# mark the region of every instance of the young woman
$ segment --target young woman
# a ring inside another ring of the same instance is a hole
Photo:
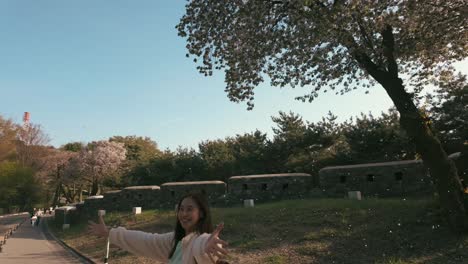
[[[119,247],[136,255],[148,257],[152,258],[164,263],[175,264],[214,264],[216,259],[221,258],[229,253],[222,247],[228,244],[219,238],[219,234],[223,228],[223,224],[218,225],[214,231],[211,221],[211,214],[206,200],[200,194],[190,194],[183,197],[178,204],[177,210],[175,231],[170,233],[160,234],[147,233],[140,231],[127,230],[122,227],[108,229],[100,216],[98,225],[90,220],[88,228],[91,233],[101,237],[109,237],[110,244],[114,244]]]

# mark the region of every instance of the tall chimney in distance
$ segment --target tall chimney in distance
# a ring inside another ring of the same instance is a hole
[[[24,125],[29,124],[30,118],[30,113],[28,112],[24,112],[23,121],[23,123],[26,124]]]

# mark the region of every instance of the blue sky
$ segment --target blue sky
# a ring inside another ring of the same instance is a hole
[[[158,143],[160,147],[174,149],[178,146],[196,147],[201,140],[221,138],[259,129],[271,135],[272,117],[280,111],[293,111],[309,121],[318,121],[330,110],[343,121],[362,112],[378,114],[391,106],[391,102],[383,89],[377,86],[366,96],[363,89],[344,96],[323,94],[311,104],[295,101],[293,97],[306,93],[308,88],[281,89],[264,84],[256,90],[256,106],[253,111],[247,111],[244,103],[236,104],[229,101],[224,91],[223,75],[220,71],[212,77],[205,77],[198,73],[192,60],[186,58],[185,40],[177,36],[175,26],[184,12],[185,1],[178,0],[162,1],[83,0],[79,1],[47,0],[0,0],[0,30],[1,34],[0,51],[0,115],[20,123],[24,111],[31,112],[31,122],[40,123],[51,139],[51,145],[59,146],[68,142],[106,139],[114,135],[133,135],[150,137]]]

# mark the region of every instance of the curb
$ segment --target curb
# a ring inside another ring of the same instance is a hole
[[[10,217],[12,216],[23,215],[27,215],[25,214],[29,215],[29,213],[27,212],[21,212],[23,213],[19,213],[4,215],[0,215],[0,218]]]
[[[47,223],[49,219],[44,219],[44,218],[41,220],[46,220],[44,224],[44,221],[41,221],[41,227],[45,235],[49,237],[53,240],[54,240],[66,250],[68,251],[77,258],[81,260],[83,263],[90,264],[94,264],[103,263],[103,261],[99,261],[95,259],[88,257],[72,247],[68,245],[63,241],[55,236],[52,232],[49,231],[48,227],[48,223]]]
[[[18,229],[26,220],[25,218],[24,220],[19,223],[14,225],[13,227],[8,229],[4,234],[3,236],[3,240],[4,241],[0,240],[0,253],[3,252],[3,247],[6,243],[7,239],[11,237]]]

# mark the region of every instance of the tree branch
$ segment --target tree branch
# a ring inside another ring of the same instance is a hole
[[[367,33],[366,29],[364,27],[362,22],[362,18],[355,15],[353,15],[354,20],[355,19],[358,26],[360,30],[361,35],[364,40],[364,42],[375,55],[377,57],[379,65],[381,62],[381,58],[379,58],[378,54],[375,49],[375,46],[372,40]]]
[[[383,53],[386,59],[387,63],[387,69],[391,76],[397,78],[398,76],[398,67],[396,61],[394,57],[394,38],[392,30],[393,30],[391,26],[387,24],[382,32],[382,36],[383,38],[382,42],[383,48]]]
[[[380,83],[383,81],[385,73],[380,69],[379,69],[378,65],[374,63],[368,55],[364,52],[356,50],[356,51],[352,53],[353,57],[356,59],[360,66],[368,72],[374,79]]]

